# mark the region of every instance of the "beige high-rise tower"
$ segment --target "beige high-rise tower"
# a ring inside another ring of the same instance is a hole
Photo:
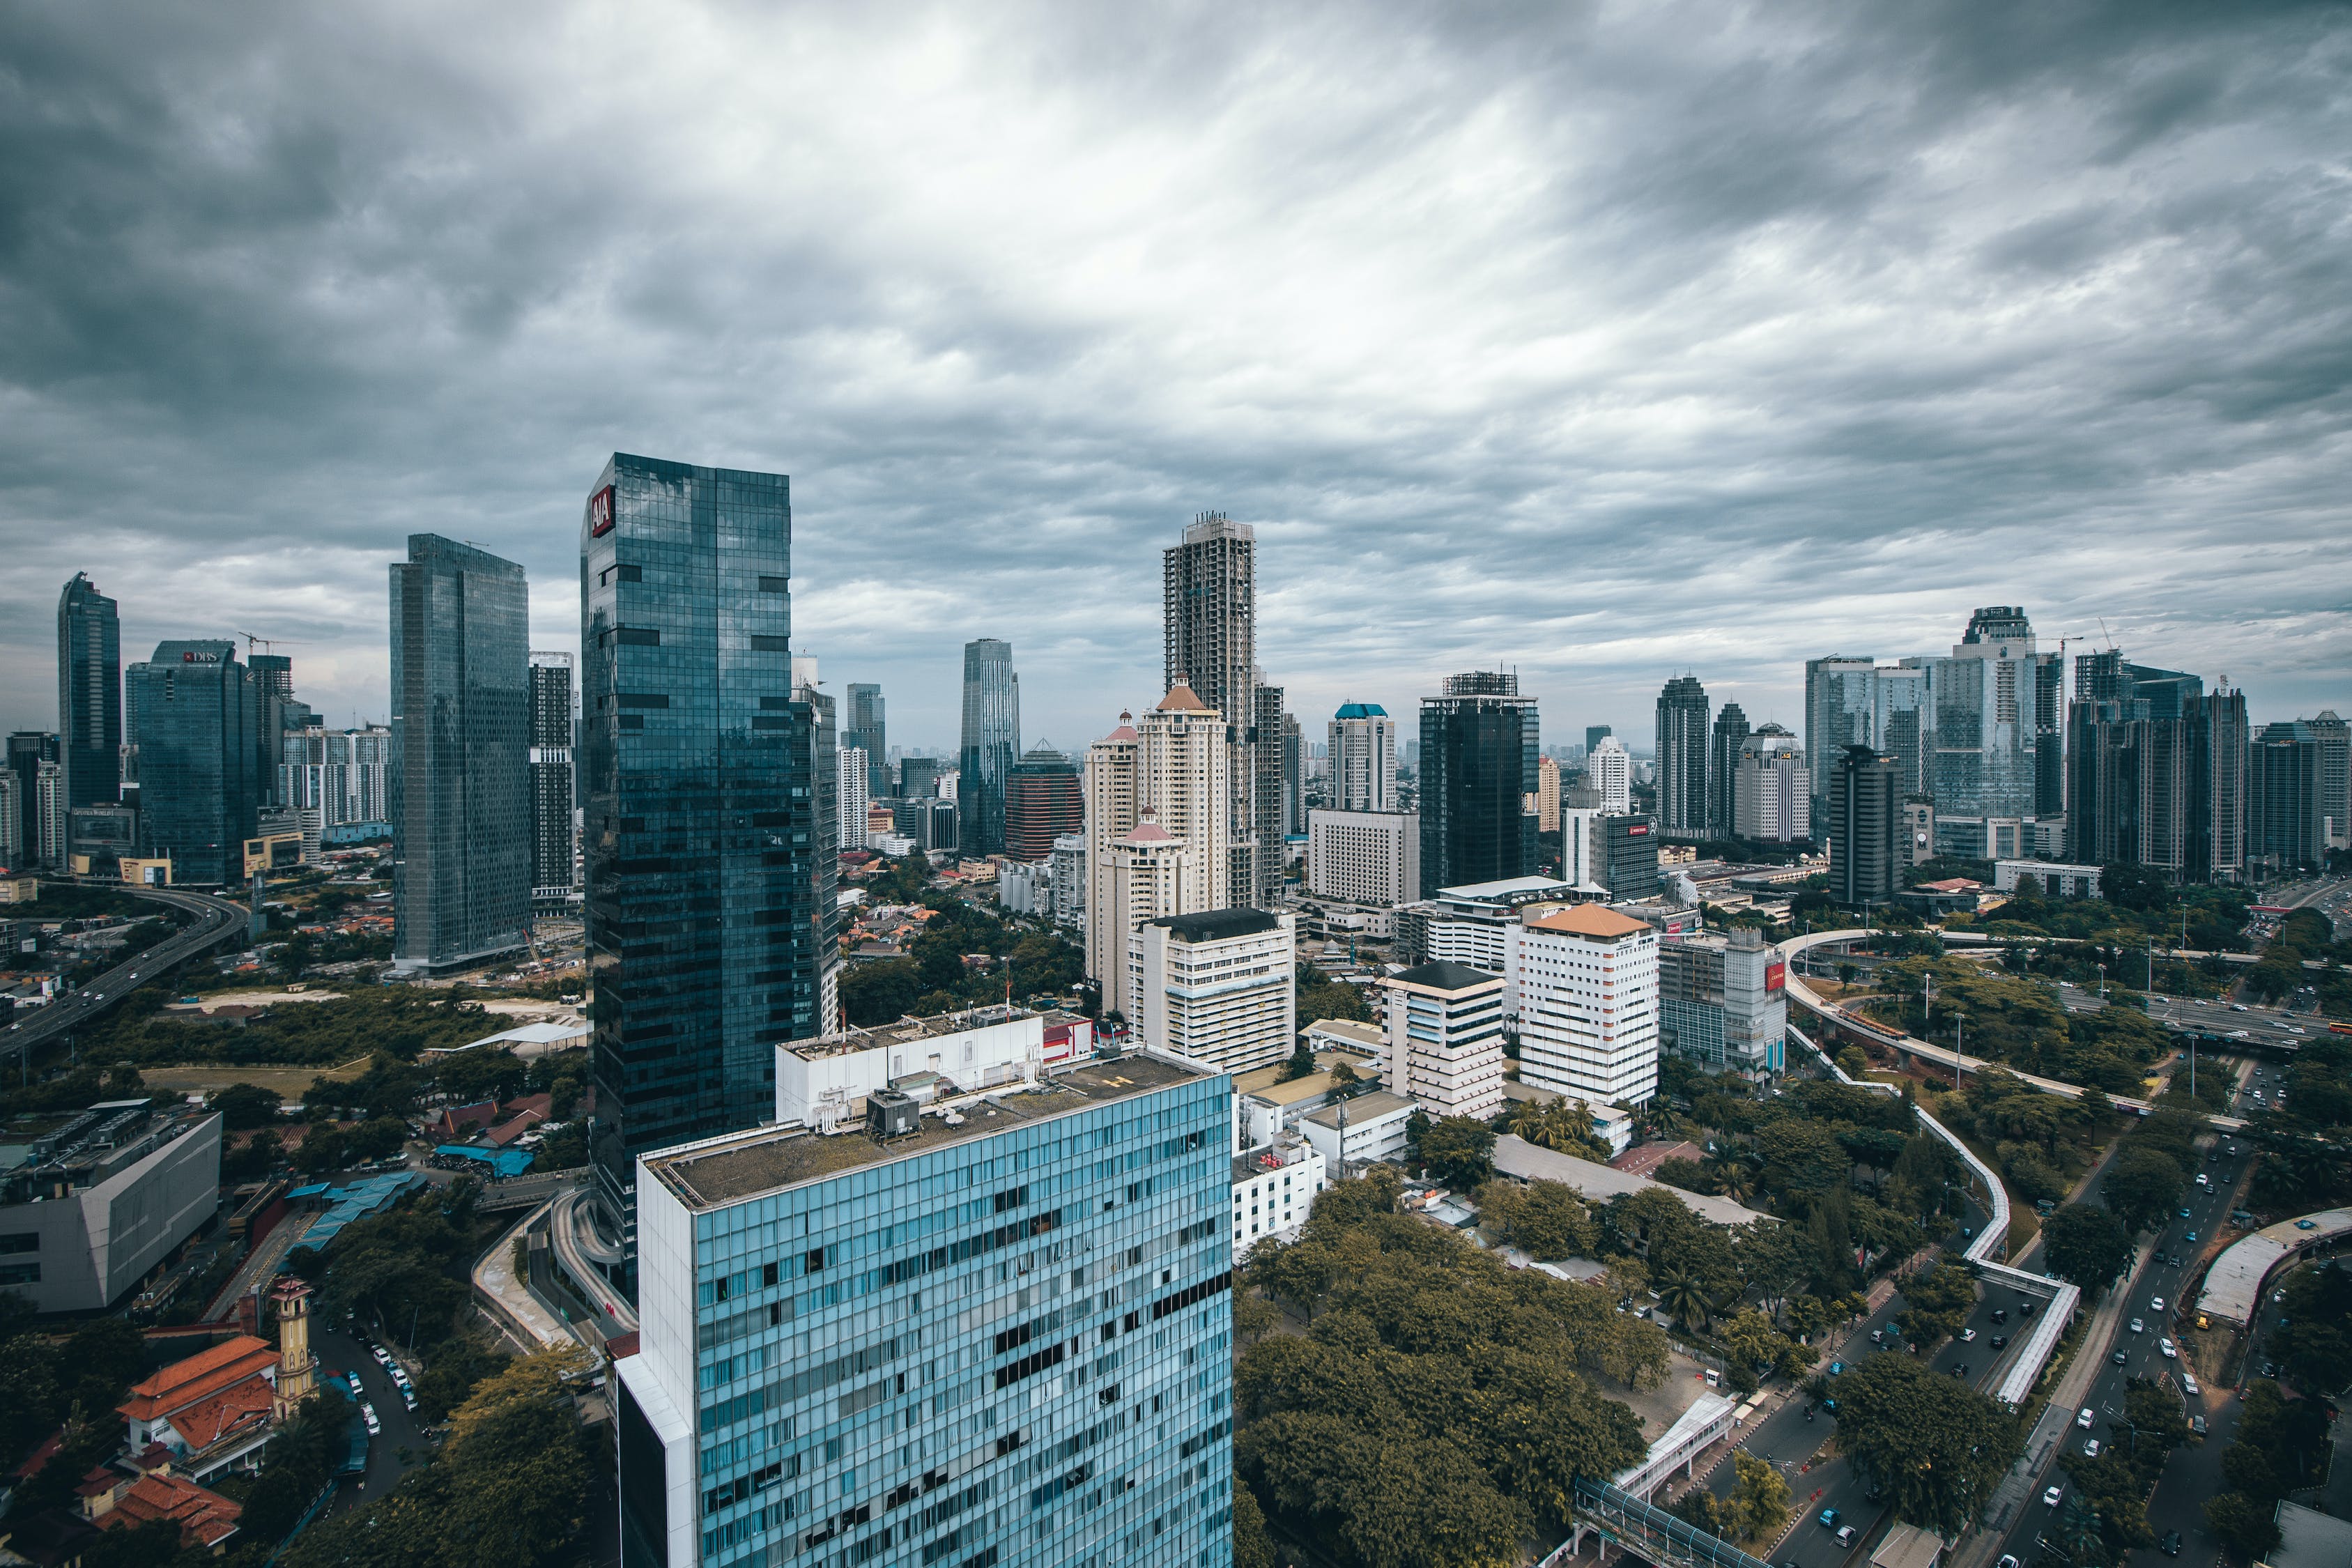
[[[270,1294],[278,1321],[279,1362],[272,1405],[272,1421],[282,1424],[316,1389],[317,1359],[308,1342],[310,1288],[303,1280],[289,1275],[279,1279]]]
[[[1239,896],[1228,881],[1232,814],[1229,747],[1222,715],[1180,682],[1155,709],[1130,723],[1123,713],[1120,725],[1089,750],[1086,779],[1087,881],[1086,940],[1087,975],[1101,986],[1103,1009],[1131,1016],[1126,948],[1128,934],[1147,920],[1230,907]]]

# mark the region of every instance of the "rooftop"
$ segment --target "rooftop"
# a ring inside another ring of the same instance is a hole
[[[1341,1110],[1346,1108],[1349,1123],[1359,1125],[1391,1115],[1401,1110],[1409,1111],[1415,1108],[1412,1101],[1385,1090],[1374,1090],[1352,1098],[1312,1113],[1306,1119],[1319,1125],[1337,1129]]]
[[[1499,988],[1503,984],[1503,977],[1450,961],[1439,960],[1413,966],[1390,977],[1391,982],[1445,993],[1456,993],[1487,987]]]
[[[1718,1225],[1736,1226],[1760,1219],[1775,1219],[1725,1198],[1696,1194],[1612,1169],[1606,1165],[1545,1149],[1528,1142],[1513,1133],[1496,1139],[1494,1151],[1495,1168],[1500,1173],[1527,1180],[1557,1180],[1577,1191],[1589,1201],[1605,1203],[1611,1198],[1653,1189],[1670,1193],[1699,1216]]]
[[[1435,896],[1438,900],[1453,901],[1507,901],[1515,894],[1540,894],[1559,890],[1569,885],[1558,879],[1541,876],[1528,876],[1481,883],[1440,888]]]
[[[1212,711],[1186,682],[1180,681],[1171,687],[1155,710],[1162,712],[1184,711],[1206,713]]]
[[[1527,922],[1530,929],[1601,938],[1612,939],[1648,931],[1652,928],[1644,921],[1596,904],[1581,904]]]
[[[1372,1023],[1334,1018],[1313,1020],[1302,1026],[1304,1031],[1359,1047],[1367,1051],[1377,1053],[1385,1047],[1385,1033],[1380,1026]]]
[[[851,1029],[803,1042],[784,1044],[784,1049],[805,1060],[861,1052],[898,1044],[908,1044],[1041,1016],[1032,1010],[999,1004],[952,1013],[922,1017],[907,1016],[890,1024]]]
[[[915,1132],[880,1143],[862,1132],[825,1136],[796,1127],[769,1126],[646,1158],[646,1170],[697,1213],[869,1165],[893,1162],[1099,1105],[1112,1103],[1192,1079],[1218,1076],[1203,1068],[1166,1057],[1134,1052],[1122,1058],[1091,1062],[1066,1073],[1049,1076],[1035,1091],[1021,1091],[1010,1086],[964,1108],[962,1125],[950,1126],[941,1118],[924,1116]]]
[[[1335,718],[1340,720],[1360,719],[1373,717],[1387,717],[1384,707],[1376,703],[1369,704],[1358,702],[1350,702],[1342,705],[1336,712]]]
[[[1193,942],[1221,940],[1271,931],[1279,928],[1280,921],[1275,914],[1244,907],[1161,917],[1147,923],[1167,929],[1184,941]]]

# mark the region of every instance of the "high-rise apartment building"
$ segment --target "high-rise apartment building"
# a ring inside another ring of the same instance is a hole
[[[1733,772],[1733,830],[1738,837],[1761,842],[1801,842],[1811,837],[1811,775],[1797,738],[1778,723],[1769,722],[1743,740]]]
[[[445,973],[523,948],[528,942],[532,880],[532,848],[528,764],[530,700],[527,589],[520,565],[438,535],[415,534],[408,539],[408,559],[390,565],[391,779],[394,837],[394,968],[406,973]]]
[[[43,763],[62,763],[61,736],[50,731],[21,731],[9,733],[6,742],[6,768],[15,779],[16,822],[13,840],[18,858],[8,862],[11,869],[23,869],[38,863],[42,831],[38,812],[40,767]]]
[[[984,637],[967,643],[964,650],[961,763],[959,787],[961,854],[973,859],[1005,852],[1005,792],[1019,745],[1019,679],[1013,668],[1010,643]]]
[[[1515,976],[1518,1007],[1521,1080],[1598,1105],[1640,1106],[1655,1095],[1658,1077],[1659,936],[1650,924],[1597,904],[1586,904],[1526,919],[1516,934]]]
[[[1260,815],[1255,800],[1260,775],[1252,752],[1258,738],[1255,630],[1255,531],[1217,512],[1202,512],[1185,530],[1180,543],[1163,550],[1163,679],[1169,687],[1185,686],[1224,719],[1231,752],[1225,766],[1232,828],[1227,875],[1236,903],[1262,907],[1269,901],[1281,868],[1281,848],[1258,843]]]
[[[2266,723],[2248,746],[2248,857],[2250,865],[2273,877],[2285,877],[2325,865],[2327,814],[2323,784],[2326,773],[2321,734],[2306,721],[2282,721]]]
[[[1333,810],[1386,812],[1398,809],[1396,724],[1379,704],[1350,702],[1341,706],[1328,725],[1328,752],[1330,772],[1327,800]]]
[[[68,830],[69,813],[66,774],[63,763],[43,761],[37,766],[35,784],[37,839],[32,847],[35,858],[43,866],[60,868],[69,868]]]
[[[1421,868],[1424,885],[1468,885],[1525,876],[1535,867],[1535,802],[1540,729],[1535,699],[1519,694],[1517,675],[1500,672],[1472,672],[1446,677],[1439,696],[1422,699],[1420,720],[1421,758],[1418,801],[1423,837]]]
[[[2352,730],[2334,710],[2325,710],[2307,721],[2320,745],[2320,801],[2326,846],[2330,848],[2343,848],[2352,842]]]
[[[1309,812],[1307,887],[1316,896],[1356,903],[1392,907],[1415,901],[1421,897],[1419,817],[1414,813],[1318,810]]]
[[[1041,742],[1022,755],[1008,775],[1006,801],[1006,854],[1014,860],[1031,864],[1047,859],[1057,838],[1082,831],[1085,819],[1085,801],[1077,768],[1066,754]]]
[[[867,798],[887,799],[893,795],[887,735],[886,704],[880,685],[873,683],[850,683],[846,689],[841,745],[864,750],[868,760]]]
[[[591,490],[583,522],[581,781],[586,847],[586,937],[593,1015],[591,1063],[598,1098],[590,1149],[599,1194],[623,1232],[622,1289],[635,1289],[636,1163],[640,1154],[743,1127],[769,1112],[775,1041],[814,1037],[830,1026],[837,950],[835,925],[835,741],[831,700],[795,678],[790,649],[790,495],[787,477],[614,454]]]
[[[1538,761],[1537,824],[1538,832],[1545,835],[1560,832],[1561,791],[1559,762],[1554,757],[1546,753]]]
[[[266,639],[249,639],[247,663],[256,690],[259,722],[257,740],[263,773],[273,790],[278,781],[277,771],[285,733],[308,727],[310,717],[308,707],[294,697],[290,657],[250,651],[250,644],[257,641],[266,646]],[[273,798],[266,804],[283,806],[288,803]]]
[[[1191,1063],[1139,1052],[975,1092],[942,1064],[943,1094],[923,1106],[891,1089],[866,1097],[866,1115],[831,1133],[779,1123],[659,1153],[643,1162],[639,1351],[614,1363],[622,1563],[672,1568],[795,1563],[971,1565],[1189,1564],[1231,1561],[1230,1378],[1208,1373],[1231,1355],[1231,1081]]]
[[[941,759],[927,756],[903,756],[898,765],[898,798],[908,800],[927,799],[938,795],[940,778],[944,766]]]
[[[77,573],[61,592],[58,619],[58,737],[67,806],[114,805],[120,798],[121,748],[123,743],[121,666],[117,602],[99,592],[86,574]]]
[[[1615,816],[1632,812],[1633,769],[1631,760],[1620,742],[1606,734],[1588,755],[1584,771],[1589,790],[1598,796],[1598,809]]]
[[[2076,699],[2068,710],[2065,748],[2065,851],[2073,859],[2098,865],[2128,860],[2187,882],[2235,879],[2243,869],[2246,735],[2242,697],[2233,692],[2207,695],[2198,676],[2129,663],[2114,648],[2077,658]]]
[[[1711,837],[1727,838],[1736,835],[1736,775],[1750,729],[1744,709],[1737,702],[1726,702],[1718,711],[1711,730],[1708,749],[1708,833]]]
[[[1118,728],[1089,749],[1085,776],[1087,856],[1087,973],[1100,986],[1102,1009],[1131,1018],[1127,957],[1129,933],[1150,920],[1229,908],[1231,791],[1224,772],[1232,754],[1223,717],[1181,684],[1139,721],[1123,712]]]
[[[565,651],[532,651],[529,656],[529,703],[527,763],[530,805],[531,885],[534,899],[565,902],[577,894],[577,838],[574,802],[574,658]]]
[[[1498,975],[1447,961],[1433,961],[1403,970],[1386,978],[1384,1077],[1392,1092],[1419,1105],[1431,1119],[1465,1115],[1487,1121],[1502,1109],[1507,1061],[1504,1033],[1506,981]]]
[[[0,867],[16,873],[29,869],[31,864],[23,854],[24,814],[20,805],[21,784],[18,773],[12,768],[0,768]]]
[[[1935,797],[1940,851],[1986,858],[2014,858],[2023,826],[2035,818],[2039,772],[2036,746],[2050,718],[2038,710],[2049,682],[2043,668],[2058,655],[2037,652],[2035,634],[2021,606],[1991,606],[1976,609],[1951,657],[1927,660],[1928,701],[1919,711],[1930,736],[1928,792]]]
[[[391,820],[389,781],[390,729],[384,725],[371,725],[338,731],[313,726],[282,737],[278,797],[291,808],[319,812],[322,828],[372,824],[389,834]]]
[[[1693,675],[1669,679],[1661,691],[1655,709],[1655,748],[1659,826],[1669,837],[1686,838],[1704,837],[1707,831],[1709,704],[1704,687]]]
[[[1299,723],[1295,716],[1286,712],[1282,715],[1281,741],[1283,805],[1283,831],[1286,837],[1301,836],[1307,832],[1307,752]]]
[[[1903,796],[1895,761],[1862,745],[1851,745],[1830,766],[1829,815],[1819,829],[1830,845],[1830,889],[1839,903],[1852,907],[1889,901],[1901,883]]]
[[[1249,909],[1229,909],[1157,917],[1128,933],[1129,994],[1139,1042],[1150,1050],[1186,1058],[1215,1071],[1240,1074],[1278,1063],[1292,1055],[1297,1033],[1294,916]]]
[[[1251,862],[1254,891],[1253,907],[1269,907],[1277,900],[1276,890],[1283,881],[1287,864],[1286,815],[1284,802],[1284,689],[1266,683],[1262,670],[1254,670],[1251,756],[1254,778],[1251,787],[1251,816],[1244,829],[1255,847]]]
[[[252,836],[268,790],[258,773],[259,699],[232,642],[202,639],[161,641],[150,659],[126,670],[126,706],[136,719],[132,742],[139,752],[141,776],[141,838],[147,856],[172,859],[173,882],[206,885],[237,884],[242,879],[242,844]]]
[[[835,814],[839,840],[834,847],[835,852],[865,848],[869,803],[868,786],[870,779],[869,760],[864,748],[842,743],[835,752],[836,787]]]

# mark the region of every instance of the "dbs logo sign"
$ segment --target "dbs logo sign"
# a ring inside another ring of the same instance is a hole
[[[614,486],[607,485],[593,494],[589,500],[588,510],[592,537],[600,537],[613,530],[615,524],[614,501]]]

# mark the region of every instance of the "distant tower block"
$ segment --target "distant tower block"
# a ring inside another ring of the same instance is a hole
[[[310,1285],[296,1277],[280,1277],[270,1294],[278,1321],[279,1363],[272,1412],[273,1422],[283,1423],[316,1389],[316,1358],[309,1346]]]

